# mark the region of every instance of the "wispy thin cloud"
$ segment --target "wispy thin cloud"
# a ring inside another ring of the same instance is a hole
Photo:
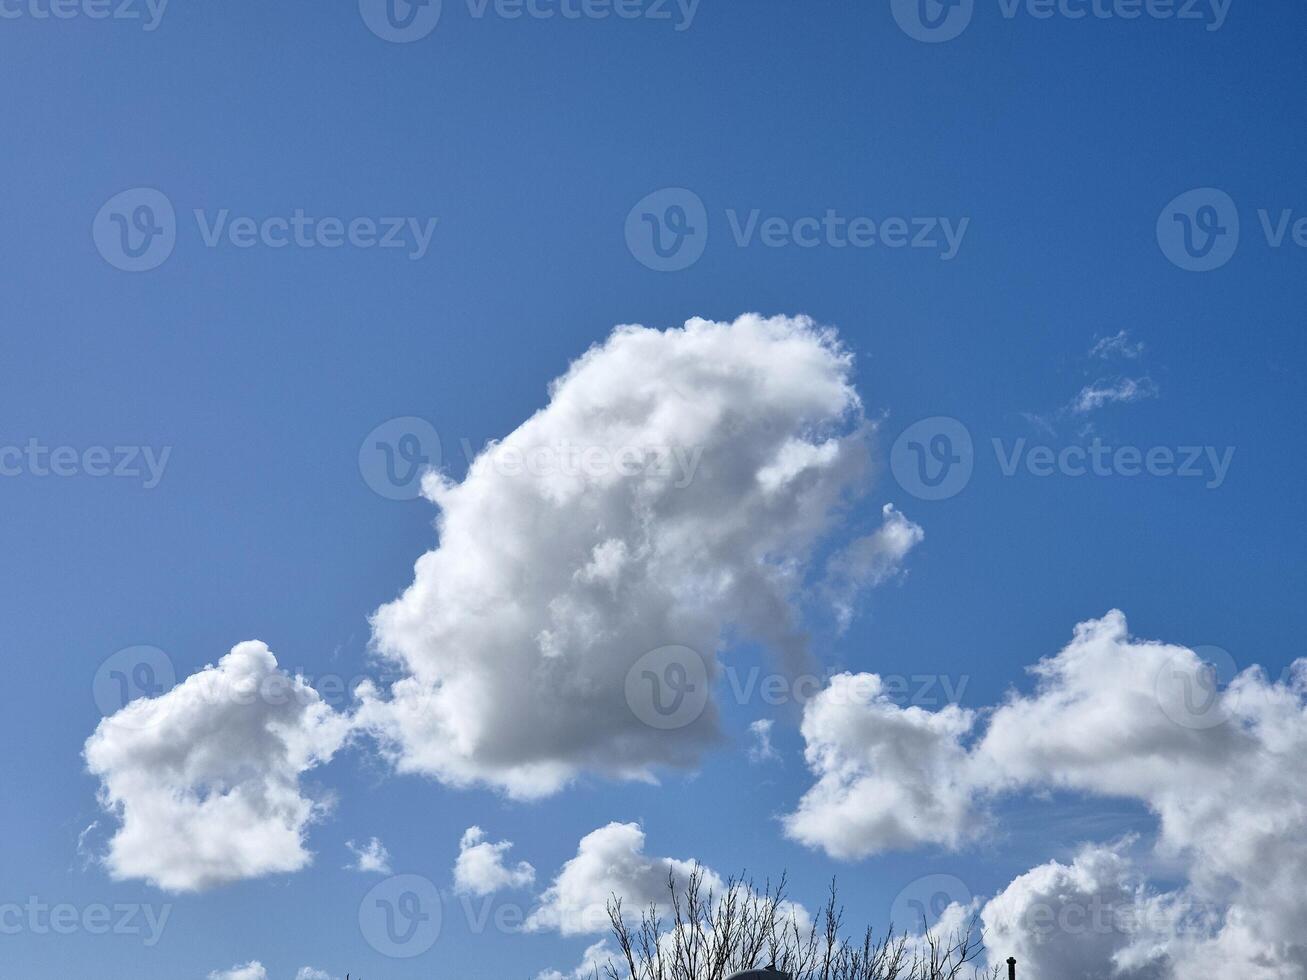
[[[748,756],[750,762],[757,764],[772,761],[778,761],[780,757],[773,747],[771,740],[771,732],[775,722],[770,719],[759,719],[750,724],[749,730],[755,742],[749,747]]]
[[[1052,411],[1021,413],[1022,418],[1035,429],[1053,437],[1062,423],[1073,422],[1081,436],[1093,431],[1093,422],[1086,417],[1110,405],[1122,405],[1158,397],[1160,393],[1159,385],[1146,373],[1108,375],[1103,373],[1106,366],[1103,362],[1120,361],[1140,362],[1146,348],[1145,342],[1132,339],[1128,331],[1123,329],[1109,336],[1096,337],[1083,357],[1084,376],[1095,379],[1083,386],[1073,399]],[[1137,369],[1146,372],[1146,365],[1138,362]]]
[[[1110,404],[1124,404],[1157,397],[1159,392],[1158,387],[1151,378],[1144,376],[1139,378],[1125,377],[1113,380],[1101,379],[1084,387],[1069,407],[1072,412],[1079,415],[1087,414]]]
[[[1132,342],[1127,331],[1123,329],[1114,335],[1097,339],[1089,354],[1090,358],[1105,359],[1110,359],[1114,357],[1120,357],[1128,359],[1136,359],[1141,356],[1145,349],[1144,342]]]

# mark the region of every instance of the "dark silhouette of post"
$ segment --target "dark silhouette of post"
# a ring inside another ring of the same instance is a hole
[[[1007,959],[1008,971],[1008,980],[1016,980],[1016,961],[1015,957],[1010,957]]]

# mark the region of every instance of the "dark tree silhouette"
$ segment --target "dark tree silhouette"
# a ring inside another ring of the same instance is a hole
[[[945,936],[932,931],[923,920],[918,936],[896,931],[893,923],[879,940],[868,927],[857,941],[843,937],[843,915],[834,881],[823,909],[810,924],[802,925],[785,895],[786,877],[773,886],[769,880],[760,890],[747,878],[729,878],[720,894],[714,894],[702,868],[695,868],[683,883],[668,875],[667,919],[657,903],[641,911],[637,922],[627,920],[620,897],[610,899],[607,909],[618,956],[593,973],[593,980],[726,980],[738,972],[772,967],[797,980],[959,980],[962,976],[998,980],[999,970],[982,971],[977,962],[981,949],[974,918],[965,929]]]

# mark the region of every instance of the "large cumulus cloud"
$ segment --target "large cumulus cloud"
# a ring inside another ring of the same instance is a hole
[[[555,792],[582,771],[645,779],[655,765],[691,765],[718,736],[717,712],[711,702],[697,718],[673,730],[650,728],[632,711],[623,694],[627,671],[647,651],[670,645],[686,645],[703,656],[708,684],[717,673],[717,650],[730,629],[767,643],[791,669],[803,667],[807,655],[794,597],[806,586],[809,559],[866,473],[868,427],[850,380],[851,358],[834,336],[805,319],[744,317],[727,324],[697,319],[668,332],[625,326],[580,358],[551,387],[548,405],[476,459],[460,484],[430,474],[424,492],[439,508],[439,545],[418,560],[412,585],[373,616],[375,648],[404,675],[387,693],[365,687],[361,715],[399,771],[426,773],[453,785],[486,784],[523,798]],[[841,566],[842,577],[879,578],[919,537],[891,510],[886,533]]]

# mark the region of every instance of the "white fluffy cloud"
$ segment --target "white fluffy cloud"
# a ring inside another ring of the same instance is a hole
[[[806,704],[801,729],[806,744],[805,759],[818,781],[802,798],[796,811],[783,818],[787,836],[839,858],[862,858],[884,850],[931,843],[955,846],[977,829],[970,761],[961,740],[975,723],[973,714],[952,704],[935,713],[913,706],[902,709],[889,698],[878,675],[845,673],[833,677],[826,688]]]
[[[1187,901],[1222,909],[1220,927],[1201,944],[1192,939],[1183,945],[1203,951],[1184,966],[1187,977],[1206,977],[1211,964],[1257,976],[1301,975],[1307,968],[1307,941],[1300,929],[1307,912],[1307,895],[1300,885],[1307,874],[1307,661],[1298,661],[1282,681],[1271,683],[1259,668],[1248,668],[1221,688],[1198,653],[1182,647],[1130,639],[1124,615],[1114,611],[1100,620],[1081,624],[1067,649],[1038,665],[1039,688],[1032,697],[1016,698],[996,711],[979,753],[1010,785],[1051,785],[1099,795],[1132,798],[1143,803],[1159,817],[1159,849],[1165,857],[1188,866]]]
[[[1051,861],[1022,874],[984,906],[981,916],[984,940],[990,950],[1017,957],[1021,973],[1032,976],[1084,980],[1117,976],[1139,980],[1166,976],[1167,965],[1164,948],[1153,945],[1153,939],[1173,931],[1173,908],[1149,895],[1130,859],[1115,847],[1093,846],[1084,848],[1069,865]]]
[[[610,925],[605,906],[613,896],[619,897],[628,910],[643,909],[652,904],[666,906],[669,876],[682,887],[697,865],[694,860],[647,856],[644,852],[645,835],[638,824],[611,823],[588,834],[579,842],[577,855],[566,862],[553,882],[540,897],[540,904],[527,919],[526,928],[531,931],[556,931],[566,936],[604,933]],[[720,894],[724,886],[723,880],[711,870],[703,869],[704,886]]]
[[[265,644],[253,641],[239,644],[215,666],[209,666],[158,698],[136,700],[101,722],[84,747],[89,771],[100,779],[100,804],[120,821],[104,860],[114,878],[142,878],[170,891],[194,891],[237,880],[299,870],[312,861],[304,840],[307,827],[324,807],[304,794],[300,774],[330,759],[347,735],[348,721],[336,715],[302,679],[286,676]]]
[[[510,841],[491,842],[486,840],[484,831],[475,825],[465,831],[460,841],[460,847],[454,870],[455,889],[458,893],[485,896],[506,889],[527,888],[535,882],[535,868],[524,860],[509,868],[504,858],[513,845]]]
[[[378,838],[374,837],[363,845],[359,845],[352,841],[347,841],[346,846],[354,856],[353,862],[346,866],[347,870],[354,870],[364,873],[391,874],[390,855],[387,849]]]
[[[1114,610],[1102,619],[1081,623],[1068,647],[1033,668],[1038,688],[1030,696],[1014,696],[995,710],[982,737],[969,737],[972,717],[954,706],[935,713],[893,706],[875,692],[874,675],[860,675],[866,689],[853,697],[840,692],[859,678],[841,677],[806,707],[804,723],[808,762],[818,780],[786,822],[789,834],[840,857],[859,857],[890,847],[929,842],[955,844],[983,815],[987,795],[1059,788],[1096,796],[1137,800],[1158,817],[1157,855],[1187,877],[1180,889],[1153,889],[1123,853],[1110,847],[1086,850],[1071,865],[1047,864],[1019,878],[986,909],[987,941],[1021,948],[1061,978],[1089,980],[1107,970],[1199,980],[1236,974],[1273,980],[1304,975],[1307,947],[1299,926],[1307,915],[1307,749],[1307,661],[1300,661],[1277,683],[1252,667],[1220,686],[1198,652],[1183,647],[1131,638],[1124,615]],[[1081,904],[1095,899],[1132,912],[1145,926],[1105,937],[1057,927],[1035,940],[1020,909],[1057,904],[1056,895]],[[895,814],[885,801],[897,798]]]
[[[210,972],[208,980],[267,980],[267,971],[259,961],[252,961],[244,965],[234,966],[228,970]]]
[[[646,780],[656,765],[690,765],[719,737],[716,708],[712,703],[693,722],[671,731],[646,726],[623,697],[626,673],[643,653],[670,645],[686,645],[702,654],[712,681],[723,634],[729,627],[760,640],[796,672],[808,659],[794,598],[807,587],[811,551],[841,516],[844,503],[865,484],[868,426],[850,381],[851,359],[833,336],[805,319],[743,317],[730,324],[695,319],[671,331],[625,326],[580,358],[551,386],[549,405],[476,458],[461,484],[430,474],[424,492],[440,509],[438,547],[419,558],[411,587],[373,615],[374,646],[405,675],[387,694],[365,686],[361,716],[399,771],[426,773],[453,785],[486,784],[523,798],[554,793],[582,771]],[[880,537],[847,559],[851,575],[874,578],[888,568],[912,531],[893,513]]]

